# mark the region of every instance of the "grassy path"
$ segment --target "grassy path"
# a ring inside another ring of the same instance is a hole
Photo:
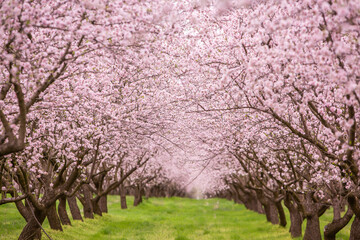
[[[162,199],[151,198],[136,208],[131,206],[132,199],[129,199],[129,209],[121,211],[118,197],[114,196],[109,196],[109,214],[93,219],[88,219],[84,222],[73,222],[73,226],[64,226],[64,232],[54,231],[50,230],[47,222],[43,223],[45,227],[54,240],[72,239],[81,240],[97,240],[101,239],[108,240],[194,240],[258,240],[262,239],[267,240],[291,240],[288,230],[265,222],[265,216],[257,214],[247,210],[241,205],[236,205],[226,200],[218,199],[199,200],[178,198]],[[25,222],[17,212],[16,208],[12,204],[0,206],[0,240],[17,239]],[[338,239],[347,239],[348,233],[346,229]],[[42,239],[46,239],[44,235]]]

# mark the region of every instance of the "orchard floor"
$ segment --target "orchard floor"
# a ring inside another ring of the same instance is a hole
[[[118,196],[109,196],[109,214],[105,214],[101,217],[96,216],[95,219],[87,219],[85,222],[73,221],[73,226],[64,226],[64,232],[54,231],[50,230],[47,222],[43,223],[45,228],[51,236],[53,240],[97,240],[101,239],[108,240],[114,239],[119,240],[211,240],[288,240],[292,239],[288,232],[288,226],[284,228],[270,224],[265,221],[265,216],[247,210],[241,205],[236,205],[229,201],[221,199],[213,199],[201,200],[178,198],[151,198],[136,208],[132,206],[132,198],[128,196],[128,203],[129,209],[121,210]],[[19,214],[13,204],[0,205],[0,240],[17,239],[25,222]],[[338,239],[349,239],[349,226],[337,235]],[[321,218],[322,227],[332,219],[330,211]],[[43,239],[48,239],[43,235]]]

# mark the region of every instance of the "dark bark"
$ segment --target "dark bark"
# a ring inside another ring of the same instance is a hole
[[[60,219],[61,223],[64,225],[71,225],[71,222],[67,213],[66,208],[66,197],[64,196],[59,199],[58,212]]]
[[[91,200],[92,195],[88,185],[86,184],[84,184],[82,188],[84,197],[79,199],[83,205],[84,217],[87,218],[93,219],[94,218],[93,211],[93,206]]]
[[[19,240],[30,240],[41,239],[41,229],[40,225],[43,223],[46,217],[46,211],[34,210],[34,215],[31,215],[31,217],[23,229],[18,239]],[[35,218],[36,216],[36,220]]]
[[[279,222],[278,211],[274,203],[267,197],[265,195],[263,191],[263,190],[258,189],[257,191],[256,189],[256,195],[258,200],[264,207],[264,209],[267,221],[272,223],[273,224],[278,224]]]
[[[103,192],[103,186],[106,174],[106,171],[98,176],[93,178],[93,182],[95,186],[96,190],[95,192],[96,192],[98,196],[92,199],[91,200],[94,214],[96,214],[100,216],[102,216],[103,210],[106,210],[107,213],[107,200],[106,198],[107,194],[101,195],[99,194]]]
[[[150,188],[146,188],[145,193],[145,199],[147,199],[151,197],[151,193]]]
[[[77,204],[76,197],[74,196],[70,197],[67,198],[67,199],[69,206],[72,217],[75,220],[79,220],[83,221],[80,210]]]
[[[246,198],[244,198],[242,202],[243,202],[244,206],[249,210],[256,211],[257,209],[256,202],[248,199]]]
[[[240,196],[239,192],[233,184],[231,184],[229,185],[232,198],[234,202],[235,203],[240,204],[245,200]]]
[[[359,216],[355,216],[355,218],[351,226],[350,237],[350,239],[348,240],[360,240],[360,218]]]
[[[256,212],[258,211],[258,202],[256,197],[251,197],[251,195],[248,195],[245,199],[244,205],[249,209]]]
[[[22,201],[18,201],[16,202],[15,203],[16,207],[19,212],[23,217],[28,223],[31,218],[31,214],[28,208],[26,207],[25,206]]]
[[[139,203],[139,204],[143,202],[143,199],[141,191],[139,191],[140,193],[138,197]],[[173,195],[176,196],[178,195]]]
[[[339,199],[335,198],[332,203],[333,211],[333,219],[336,220],[340,219],[341,217],[341,208]]]
[[[304,198],[304,202],[300,204],[304,210],[304,216],[307,220],[306,228],[305,230],[304,239],[302,240],[321,240],[319,217],[323,215],[326,211],[328,208],[328,206],[318,202],[314,201],[314,192],[308,191],[310,192],[305,193]]]
[[[133,205],[136,206],[138,206],[141,202],[142,204],[143,199],[142,201],[141,186],[136,186],[134,190],[134,201]]]
[[[320,226],[318,214],[317,213],[313,213],[315,214],[309,215],[306,217],[307,221],[305,232],[303,240],[321,240]]]
[[[123,209],[127,209],[126,196],[125,194],[124,196],[120,196],[121,200],[121,208]]]
[[[107,195],[105,195],[101,197],[100,200],[99,204],[100,206],[100,210],[104,213],[108,213],[107,200]]]
[[[273,224],[279,224],[279,220],[277,208],[276,208],[275,204],[269,201],[266,201],[268,202],[263,204],[264,206],[266,217],[267,221],[272,223]]]
[[[355,218],[351,226],[350,237],[350,239],[348,240],[360,240],[360,209],[359,198],[356,196],[352,194],[351,193],[348,197],[348,203],[350,208],[351,208],[355,215]]]
[[[303,236],[302,235],[302,227],[303,219],[299,211],[297,210],[293,211],[295,212],[290,213],[290,217],[291,225],[289,231],[292,234],[290,235],[294,238]]]
[[[121,208],[123,209],[127,209],[126,196],[126,190],[123,184],[121,184],[120,187],[120,192]]]
[[[344,202],[341,202],[340,207],[340,212],[344,212],[346,209],[346,201],[342,201]]]
[[[348,209],[345,215],[341,218],[341,215],[339,219],[338,216],[338,212],[335,212],[335,208],[334,211],[334,217],[333,221],[325,226],[324,231],[324,239],[327,240],[335,240],[336,238],[336,234],[348,224],[351,219],[353,215],[351,208],[348,208]],[[340,206],[338,205],[337,204],[339,211],[340,213]]]
[[[102,212],[100,206],[100,197],[98,201],[96,200],[98,199],[93,199],[91,200],[93,211],[93,213],[98,215],[101,216],[102,216]]]
[[[265,214],[265,211],[262,204],[259,200],[256,193],[255,192],[251,190],[247,190],[243,188],[242,188],[238,190],[240,200],[242,201],[247,209],[254,211],[261,214]]]
[[[231,192],[229,191],[224,191],[226,192],[222,194],[224,195],[220,198],[224,198],[230,201],[232,200]]]
[[[284,205],[288,208],[290,216],[290,227],[289,232],[290,232],[292,237],[294,238],[301,237],[302,235],[302,225],[303,219],[301,215],[301,214],[297,208],[296,203],[292,202],[289,195],[287,194],[284,200]]]
[[[134,199],[133,206],[137,206],[141,203],[140,198],[142,198],[138,195],[137,195],[133,197],[135,198]]]
[[[285,213],[283,208],[282,205],[281,201],[277,201],[279,202],[275,202],[275,205],[277,209],[279,215],[279,219],[280,221],[279,225],[285,227],[287,224]]]
[[[25,220],[27,223],[30,220],[31,216],[31,214],[29,210],[26,205],[24,205],[22,201],[17,201],[15,202],[14,202],[17,209],[22,216]],[[15,197],[15,193],[14,192],[10,192],[11,197],[13,198]]]
[[[254,202],[253,200],[255,207],[255,211],[260,214],[265,214],[265,211],[260,201],[256,198],[254,198]]]
[[[56,210],[56,203],[54,203],[47,209],[47,213],[46,215],[48,219],[50,227],[54,230],[58,230],[63,231],[60,221],[59,217]]]

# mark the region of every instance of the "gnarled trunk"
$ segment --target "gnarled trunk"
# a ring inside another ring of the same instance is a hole
[[[349,208],[351,208],[355,215],[355,218],[351,226],[350,237],[350,239],[348,240],[360,240],[360,204],[359,197],[352,194],[351,193],[348,197],[347,201],[348,201]]]
[[[240,204],[244,201],[240,195],[239,192],[234,185],[230,184],[229,187],[230,185],[230,190],[232,198],[235,204],[236,203]]]
[[[22,215],[26,222],[30,222],[29,221],[31,218],[31,214],[28,208],[26,207],[25,206],[22,201],[19,201],[15,202],[16,207],[20,214]]]
[[[28,208],[24,205],[22,201],[18,201],[14,203],[16,204],[15,205],[17,209],[22,216],[25,220],[27,223],[30,220],[31,216],[31,214]],[[9,194],[13,197],[15,197],[14,191]]]
[[[58,212],[60,219],[61,223],[64,225],[71,225],[71,222],[67,213],[66,208],[66,196],[64,196],[59,199]]]
[[[56,210],[56,203],[52,204],[47,210],[46,216],[47,216],[50,227],[54,230],[58,230],[63,231],[60,221],[59,217]]]
[[[46,217],[46,212],[44,211],[37,210],[35,209],[29,220],[23,229],[18,239],[19,240],[30,240],[41,239],[41,228],[40,226],[44,221]],[[35,218],[36,216],[36,220]]]
[[[273,224],[278,224],[279,222],[278,212],[276,207],[275,204],[270,201],[267,201],[267,203],[263,203],[265,211],[267,221],[271,222]]]
[[[314,201],[313,194],[314,196],[314,192],[310,191],[305,193],[304,198],[304,202],[302,203],[304,210],[305,208],[304,215],[304,216],[307,220],[306,228],[305,230],[305,234],[303,240],[322,240],[321,236],[319,218],[322,214],[323,215],[328,208],[328,206]]]
[[[254,203],[255,207],[255,212],[259,213],[260,214],[265,214],[265,211],[262,204],[261,203],[257,198],[254,199],[255,205]]]
[[[133,205],[136,206],[138,206],[142,201],[141,191],[140,187],[135,187],[134,196],[134,201]]]
[[[250,210],[257,212],[258,210],[258,201],[256,197],[253,197],[249,195],[248,197],[247,195],[246,202],[245,206]]]
[[[350,236],[349,240],[360,240],[360,218],[359,216],[355,216],[355,218],[351,226]]]
[[[98,215],[101,216],[102,216],[102,212],[100,206],[100,198],[96,198],[91,200],[92,203],[93,213]]]
[[[107,195],[105,195],[101,197],[99,203],[101,212],[106,213],[108,213],[107,200]]]
[[[91,200],[92,196],[91,192],[88,185],[86,184],[84,184],[82,188],[84,197],[82,201],[80,198],[79,198],[83,206],[84,216],[86,218],[94,219],[93,210],[93,205]]]
[[[320,226],[318,214],[316,213],[306,216],[307,222],[306,226],[305,233],[303,240],[321,240]]]
[[[286,218],[283,207],[282,206],[281,201],[277,201],[276,203],[275,201],[275,205],[277,209],[279,215],[279,219],[280,221],[279,225],[285,227],[287,224]]]
[[[302,227],[303,219],[299,211],[297,210],[296,210],[291,213],[290,212],[290,217],[291,225],[289,231],[292,234],[290,235],[294,238],[303,236],[302,235]]]
[[[335,198],[335,200],[334,198],[332,202],[333,214],[333,220],[337,220],[341,218],[341,203],[339,199]]]
[[[141,197],[142,196],[137,195],[135,196],[134,197],[134,201],[133,206],[137,206],[142,202]]]
[[[340,209],[340,205],[335,205],[334,208],[334,217],[333,221],[325,226],[324,231],[324,239],[327,240],[335,240],[336,238],[336,234],[348,224],[351,219],[353,215],[351,208],[348,208],[348,209],[345,215],[341,218],[341,214],[339,217]],[[337,207],[338,211],[336,209]]]
[[[265,214],[265,211],[262,204],[257,197],[256,193],[249,191],[250,192],[246,192],[240,191],[243,192],[243,197],[239,191],[239,196],[241,196],[242,201],[247,209],[254,211],[261,214]]]
[[[67,198],[67,199],[69,206],[72,217],[75,220],[79,220],[83,221],[80,210],[77,204],[76,197],[74,196],[70,197]]]
[[[289,199],[289,195],[287,195],[284,200],[284,205],[288,208],[290,215],[290,227],[289,232],[290,232],[292,237],[294,238],[301,237],[302,235],[302,225],[303,219],[295,204]]]

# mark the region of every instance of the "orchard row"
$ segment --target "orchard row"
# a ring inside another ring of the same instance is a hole
[[[132,188],[138,202],[144,189],[151,195],[183,195],[186,188],[196,186],[209,196],[219,195],[229,197],[251,209],[264,214],[270,222],[286,226],[283,205],[289,209],[291,223],[290,230],[293,237],[301,236],[302,221],[308,219],[304,239],[321,240],[319,217],[332,206],[335,218],[324,229],[325,239],[332,239],[353,218],[350,239],[360,239],[359,139],[360,103],[360,4],[357,0],[337,1],[309,0],[296,2],[283,0],[261,1],[204,0],[154,1],[5,1],[0,6],[1,65],[0,118],[1,122],[0,151],[1,204],[15,202],[27,223],[19,239],[33,239],[39,236],[40,225],[47,216],[59,230],[66,219],[64,208],[66,200],[75,203],[75,197],[83,203],[85,218],[106,211],[105,196],[118,188],[123,197],[126,188]],[[60,202],[57,215],[56,201]]]

